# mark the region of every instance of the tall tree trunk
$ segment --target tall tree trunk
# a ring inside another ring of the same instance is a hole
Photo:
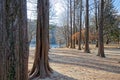
[[[79,35],[78,46],[78,50],[81,50],[81,38],[82,40],[81,36],[82,32],[81,34],[82,28],[82,0],[80,2],[80,23],[79,28],[80,26],[79,31]]]
[[[70,0],[70,48],[72,48],[73,41],[72,40],[72,0]]]
[[[103,16],[104,12],[103,14],[104,8],[104,0],[100,0],[100,11],[99,22],[100,20],[98,30],[99,31],[98,36],[98,56],[105,57],[104,50],[104,46],[103,33]]]
[[[6,30],[5,17],[5,8],[4,10],[5,4],[5,0],[0,0],[0,80],[7,80],[7,67],[6,69],[7,65],[7,59],[6,55],[8,50],[6,44],[8,44],[8,41],[6,41],[7,31]]]
[[[19,49],[20,53],[19,51],[20,58],[18,58],[22,61],[20,61],[21,63],[19,65],[23,64],[22,65],[22,69],[19,70],[21,70],[20,74],[21,72],[19,80],[27,80],[28,78],[28,59],[29,53],[28,55],[29,51],[29,45],[28,41],[27,28],[27,6],[26,2],[28,1],[25,0],[19,0],[18,4],[19,3],[22,3],[17,6],[20,6],[20,13],[18,14],[21,14],[17,16],[20,18],[20,19],[18,23],[19,25],[19,33],[20,37],[19,35],[20,43],[19,42],[20,47],[20,51]]]
[[[96,29],[96,33],[98,33],[98,4],[97,0],[94,0],[95,10],[95,21]],[[98,47],[98,39],[97,37],[96,43],[96,47]]]
[[[1,64],[0,71],[3,71],[0,74],[0,80],[28,80],[28,43],[27,26],[27,15],[26,0],[9,0],[11,1],[5,0],[0,0],[0,12],[1,10],[0,17],[0,44],[1,50],[0,48],[1,55],[0,55],[2,63]]]
[[[73,18],[73,34],[75,34],[75,27],[76,29],[75,20],[75,8],[76,4],[75,6],[75,0],[74,1],[74,5]],[[73,44],[72,48],[75,49],[75,40],[77,39],[73,39],[73,41],[72,46]]]
[[[89,0],[86,0],[86,12],[85,25],[85,48],[84,52],[89,53],[90,53],[89,46]]]
[[[36,47],[35,58],[34,62],[33,67],[30,74],[30,80],[34,78],[44,78],[49,77],[51,72],[52,72],[52,70],[49,65],[48,58],[48,49],[49,51],[48,46],[49,46],[48,41],[48,31],[49,17],[48,19],[49,15],[48,17],[49,9],[49,0],[38,0],[37,4],[38,8],[37,23],[36,39]]]
[[[70,12],[69,7],[69,0],[68,0],[67,9],[67,46],[65,47],[69,48],[70,44],[69,46],[70,41],[69,34],[70,30],[69,32],[69,10]]]

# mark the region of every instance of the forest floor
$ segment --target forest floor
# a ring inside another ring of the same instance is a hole
[[[105,48],[105,50],[106,58],[101,58],[95,55],[97,54],[97,48],[91,49],[91,54],[87,53],[83,53],[85,52],[82,50],[81,51],[76,49],[60,48],[52,48],[54,49],[50,49],[49,58],[50,56],[50,65],[53,70],[54,70],[53,73],[50,78],[42,79],[39,80],[120,80],[120,49],[114,48]],[[30,49],[29,65],[29,69],[31,69],[33,63],[34,55],[34,49]]]

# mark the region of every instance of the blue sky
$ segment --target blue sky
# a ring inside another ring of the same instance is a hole
[[[114,5],[116,10],[118,10],[119,15],[120,13],[120,0],[114,0]]]

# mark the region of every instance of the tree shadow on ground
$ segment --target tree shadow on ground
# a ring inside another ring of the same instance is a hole
[[[54,70],[50,77],[43,79],[36,79],[38,78],[34,79],[32,80],[78,80],[71,77],[69,77],[67,76],[62,74],[55,71]]]
[[[116,62],[120,62],[120,58],[118,57],[120,57],[120,53],[118,52],[117,54],[115,51],[115,53],[107,51],[107,53],[105,53],[106,57],[107,58],[103,58],[96,56],[96,54],[92,53],[86,55],[88,56],[90,56],[88,58],[92,60],[95,60],[99,62],[100,60],[101,62],[101,58],[103,63],[104,62],[108,62],[112,63],[116,61]],[[62,54],[66,54],[63,56],[67,56],[65,55],[69,56],[67,55],[74,57],[72,56],[76,57],[74,56],[78,57],[82,56],[82,58],[87,56],[85,55],[87,54],[83,52],[84,51],[78,50],[72,49],[74,50],[71,49],[67,50],[69,49],[63,50],[56,50],[58,49],[54,50],[55,49],[51,50],[50,55],[54,55],[55,53],[55,55],[59,55],[59,53]],[[96,58],[92,59],[94,58],[92,57],[98,57]],[[51,54],[52,52],[53,54]],[[119,51],[120,51],[120,50],[119,49]]]
[[[101,70],[114,73],[120,74],[120,65],[118,64],[119,65],[114,65],[114,63],[111,63],[111,60],[106,59],[108,60],[101,58],[102,59],[98,58],[97,59],[93,58],[96,56],[89,55],[84,53],[86,55],[71,56],[74,55],[73,53],[72,53],[73,51],[69,53],[66,51],[64,51],[56,50],[56,51],[53,52],[56,54],[49,54],[51,55],[51,59],[50,62],[53,63],[65,64],[74,65],[80,66],[84,67],[91,68],[99,70]],[[68,55],[71,54],[73,55],[67,56],[65,55],[61,55],[57,54],[62,52],[62,54],[63,54],[63,51],[65,54],[69,54]],[[74,53],[76,54],[75,55],[80,54],[78,53]]]

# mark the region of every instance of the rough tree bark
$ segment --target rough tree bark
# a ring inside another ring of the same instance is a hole
[[[103,14],[104,8],[104,0],[100,0],[100,10],[99,23],[98,32],[99,30],[98,35],[98,52],[97,56],[105,57],[104,51],[104,47],[103,34],[103,16],[104,12]]]
[[[85,25],[85,48],[84,52],[89,53],[90,53],[89,46],[89,0],[86,0],[86,12]]]
[[[77,0],[74,0],[74,4],[73,8],[74,6],[73,13],[73,33],[71,34],[75,34],[75,26],[76,28],[75,21],[75,7],[76,7],[75,3],[76,5],[75,1]],[[72,48],[75,49],[75,38],[72,43],[73,47],[72,45]]]
[[[95,23],[96,29],[96,33],[98,33],[98,4],[97,0],[94,0],[95,10]],[[98,47],[98,38],[96,41],[96,47]]]
[[[67,38],[66,47],[69,48],[70,44],[69,46],[70,42],[70,38],[69,31],[70,33],[69,28],[69,11],[70,13],[69,6],[69,0],[68,0],[67,9]]]
[[[0,80],[28,80],[28,43],[27,26],[27,15],[26,0],[0,0],[0,32],[0,63],[1,67],[0,68],[1,73],[0,74]]]
[[[73,41],[72,40],[72,30],[73,32],[72,25],[72,0],[70,0],[70,48],[72,48]]]
[[[81,50],[81,38],[82,40],[81,35],[81,33],[82,29],[81,31],[82,27],[82,0],[80,2],[80,23],[79,28],[80,26],[79,30],[79,34],[78,45],[78,50]]]
[[[6,59],[7,50],[9,49],[5,48],[7,46],[5,46],[7,43],[6,39],[7,33],[5,27],[6,27],[5,20],[5,14],[4,16],[5,11],[4,6],[5,8],[5,1],[4,0],[0,0],[0,80],[7,80],[7,73],[6,69],[7,65],[6,62],[7,64]]]
[[[48,19],[49,15],[49,0],[38,0],[37,3],[38,9],[37,7],[38,11],[37,9],[38,13],[37,18],[37,24],[36,39],[36,47],[35,58],[34,63],[32,69],[30,73],[30,80],[32,80],[34,78],[45,78],[49,76],[51,75],[49,74],[53,71],[52,70],[49,65],[48,58],[48,49],[49,51],[48,45],[49,47],[48,40],[48,32],[49,18]]]

